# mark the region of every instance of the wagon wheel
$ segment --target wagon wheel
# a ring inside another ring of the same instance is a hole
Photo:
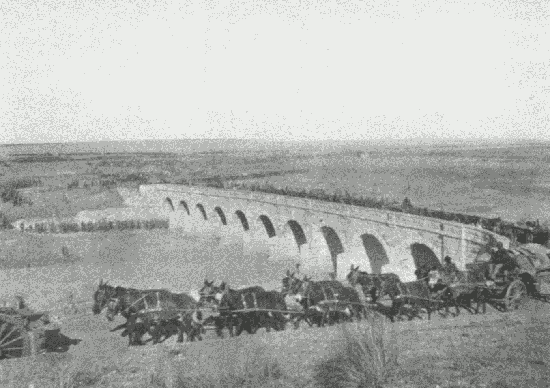
[[[520,280],[515,280],[509,285],[505,295],[504,304],[505,310],[508,311],[517,310],[519,306],[527,295],[527,290],[525,284]]]
[[[0,359],[9,358],[17,358],[31,355],[32,351],[31,344],[32,338],[29,337],[22,325],[4,321],[0,321]]]

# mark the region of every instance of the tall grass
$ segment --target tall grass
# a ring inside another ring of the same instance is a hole
[[[398,347],[393,338],[393,327],[385,317],[376,314],[369,317],[367,321],[351,323],[342,325],[344,340],[340,348],[336,349],[332,355],[317,365],[314,378],[317,388],[365,388],[370,387],[377,388],[381,387],[397,366]]]

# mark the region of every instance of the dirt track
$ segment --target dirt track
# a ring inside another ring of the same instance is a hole
[[[394,344],[399,350],[399,367],[387,387],[419,386],[445,386],[446,382],[454,382],[455,386],[476,386],[504,379],[512,386],[521,387],[541,386],[550,376],[547,370],[550,352],[546,337],[550,307],[539,302],[529,302],[524,308],[512,313],[501,313],[491,310],[485,315],[474,316],[466,314],[453,318],[436,318],[431,321],[419,320],[392,324]],[[61,357],[79,365],[102,369],[110,386],[131,386],[131,382],[137,384],[154,372],[159,360],[167,357],[170,350],[180,350],[181,354],[172,359],[172,370],[183,371],[188,375],[222,373],[240,368],[242,364],[259,362],[257,358],[275,359],[287,375],[305,383],[310,381],[314,366],[334,352],[343,341],[342,326],[320,328],[303,327],[296,331],[291,329],[278,333],[266,333],[262,331],[254,336],[244,335],[238,338],[215,339],[213,333],[208,333],[205,342],[178,344],[172,339],[162,344],[128,348],[127,339],[108,331],[121,320],[109,324],[103,316],[80,316],[65,321],[62,332],[69,337],[83,339],[79,345],[71,347],[67,355],[41,355],[33,365],[39,367],[30,369],[31,360],[17,360],[4,363],[3,369],[27,378],[40,374],[41,387],[47,387],[47,379],[58,373],[59,363],[51,361]]]
[[[146,233],[82,234],[73,236],[72,251],[81,259],[78,263],[3,271],[2,280],[6,296],[21,292],[28,296],[30,305],[39,309],[59,309],[59,297],[75,291],[78,297],[89,301],[100,277],[138,287],[152,287],[157,279],[163,280],[162,286],[185,291],[197,289],[205,278],[219,281],[224,279],[235,285],[261,284],[269,288],[278,288],[283,274],[292,261],[261,258],[261,254],[247,257],[235,245],[221,246],[214,241],[179,236],[176,231],[158,231]],[[82,368],[100,370],[112,386],[141,382],[154,370],[160,359],[168,358],[168,350],[177,349],[184,352],[168,363],[190,374],[206,371],[213,373],[241,367],[243,358],[256,363],[259,354],[276,359],[287,374],[305,383],[310,381],[313,366],[332,352],[342,341],[342,327],[289,329],[281,333],[264,333],[232,339],[217,340],[211,332],[205,341],[195,344],[175,344],[174,338],[161,345],[128,348],[127,339],[109,331],[120,322],[108,323],[103,316],[84,315],[64,318],[61,332],[70,338],[83,340],[80,344],[70,347],[68,353],[39,356],[37,360],[18,360],[1,362],[2,380],[36,381],[36,387],[53,387],[63,365],[69,362]],[[550,306],[539,302],[530,302],[520,311],[503,314],[490,309],[486,315],[475,316],[465,313],[455,318],[436,318],[429,322],[418,320],[393,324],[395,343],[398,348],[400,365],[388,386],[445,386],[445,381],[462,381],[474,386],[505,378],[515,386],[534,386],[548,378],[547,365],[550,361],[550,349],[546,342]],[[258,352],[252,359],[248,354],[252,348]]]

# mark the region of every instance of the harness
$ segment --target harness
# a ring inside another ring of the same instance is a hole
[[[257,309],[258,307],[257,303],[256,294],[255,292],[251,292],[248,294],[251,294],[253,298],[253,307],[251,308]],[[250,308],[246,302],[245,298],[245,294],[240,294],[243,305],[245,309],[249,309]]]
[[[145,306],[144,310],[147,311],[159,311],[161,310],[160,301],[160,294],[158,290],[156,293],[157,300],[156,307],[152,308],[149,308],[149,306],[147,302],[146,297],[150,295],[150,293],[146,293],[141,296],[141,297],[137,299],[122,311],[121,313],[129,313],[131,308],[138,303],[143,300],[144,306]],[[111,298],[109,302],[109,304],[114,304],[118,307],[120,303],[120,298]]]

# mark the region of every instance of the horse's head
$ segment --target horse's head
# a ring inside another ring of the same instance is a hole
[[[346,277],[346,278],[351,285],[353,286],[358,283],[360,273],[359,270],[359,266],[354,267],[354,266],[352,263],[350,270],[350,271]]]
[[[199,290],[199,294],[200,296],[199,300],[199,304],[208,303],[217,303],[216,295],[220,292],[220,287],[218,287],[214,286],[214,281],[209,282],[209,281],[205,279],[203,287]]]
[[[114,297],[116,292],[114,287],[108,284],[101,279],[99,283],[98,287],[93,296],[94,302],[92,309],[94,315],[99,315],[109,301],[110,299]]]
[[[219,285],[218,292],[215,297],[218,303],[218,306],[223,309],[223,308],[227,308],[229,304],[231,304],[235,293],[230,288],[228,284],[224,281]]]
[[[285,295],[291,292],[293,286],[296,280],[298,280],[295,276],[295,272],[292,272],[292,273],[288,270],[287,269],[286,275],[282,280],[282,288],[281,293]]]
[[[312,279],[304,275],[303,279],[295,278],[290,286],[290,289],[289,294],[291,295],[295,295],[300,299],[304,296],[308,289]]]
[[[111,298],[107,304],[107,308],[106,317],[108,321],[112,322],[117,314],[119,314],[121,307],[120,299],[118,298]]]

